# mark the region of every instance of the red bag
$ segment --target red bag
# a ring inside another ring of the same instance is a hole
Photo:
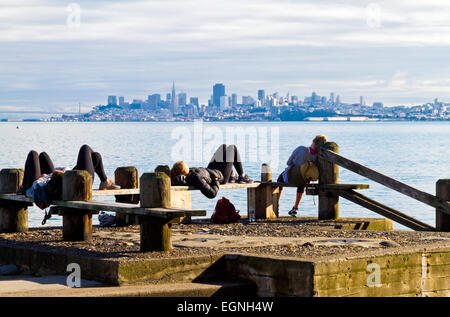
[[[223,198],[219,199],[216,205],[214,214],[212,215],[211,220],[214,223],[220,224],[227,223],[237,222],[240,218],[240,216],[236,210],[234,205],[226,198],[222,197]]]

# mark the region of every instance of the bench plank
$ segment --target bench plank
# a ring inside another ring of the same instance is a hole
[[[337,190],[364,189],[368,189],[370,185],[366,184],[326,184],[322,185],[316,184],[309,184],[305,186],[310,189],[324,189]],[[277,182],[266,182],[268,183],[264,183],[260,184],[263,186],[284,187],[297,187],[297,186],[289,184]]]
[[[253,182],[255,183],[247,184],[229,183],[220,185],[219,189],[237,189],[256,188],[258,187],[262,184],[259,182]],[[197,188],[190,186],[171,186],[171,190],[174,191],[183,191],[194,190],[198,190]]]
[[[34,203],[34,200],[24,195],[10,194],[0,194],[0,199],[13,201],[29,203]]]
[[[206,216],[206,210],[193,210],[177,208],[143,208],[134,204],[120,203],[113,203],[91,200],[93,201],[57,201],[53,202],[53,205],[61,207],[100,211],[105,211],[137,215],[150,216],[162,218],[174,218],[188,216]]]

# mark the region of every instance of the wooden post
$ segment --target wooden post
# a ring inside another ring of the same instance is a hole
[[[318,216],[319,220],[328,220],[332,219],[336,220],[339,219],[339,196],[331,191],[324,189],[319,188],[318,211]],[[337,164],[334,164],[324,159],[319,156],[318,162],[319,176],[319,185],[332,184],[337,184],[339,177],[339,168]],[[320,147],[337,153],[339,152],[339,148],[337,144],[333,142],[328,142]]]
[[[172,250],[171,235],[171,219],[153,217],[145,216],[141,216],[140,221],[141,226],[140,235],[140,248],[142,252],[153,251],[168,251]],[[171,182],[169,177],[163,172],[158,172],[156,173],[146,173],[141,176],[140,181],[140,201],[141,207],[152,208],[158,207],[169,208],[171,207]]]
[[[436,209],[436,231],[439,231],[450,232],[450,215],[441,211],[438,209]],[[436,186],[436,196],[443,199],[447,201],[450,201],[450,179],[441,179],[437,181]]]
[[[256,188],[247,188],[248,208],[248,216],[251,210],[255,210],[255,219],[270,219],[278,217],[278,202],[279,188],[271,186],[260,186]],[[263,163],[261,170],[261,182],[270,182],[272,178],[271,173],[271,169],[269,165]]]
[[[115,170],[115,183],[121,187],[121,189],[134,189],[139,187],[139,175],[138,170],[134,167],[120,167]],[[138,217],[136,216],[126,214],[116,213],[116,226],[125,226],[129,225],[138,224]],[[139,203],[139,195],[116,195],[116,202],[126,203],[137,204]]]
[[[63,241],[90,241],[92,238],[93,229],[92,228],[92,217],[93,211],[68,208],[63,208]],[[87,171],[81,170],[66,171],[63,176],[63,190],[62,199],[66,201],[87,201],[92,200],[92,177]]]
[[[264,163],[261,168],[261,182],[271,182],[272,180],[272,175],[271,168],[268,164]]]
[[[170,170],[171,170],[169,166],[167,165],[159,165],[155,168],[155,172],[162,172],[166,174],[166,175],[170,177]]]
[[[28,204],[10,201],[0,201],[0,233],[26,232],[28,229]],[[23,180],[24,172],[22,169],[4,169],[0,171],[0,193],[16,193],[22,184]]]

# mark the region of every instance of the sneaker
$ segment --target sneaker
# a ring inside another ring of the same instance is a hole
[[[236,176],[232,175],[231,175],[229,179],[228,183],[236,183],[237,179]]]
[[[298,209],[298,208],[293,207],[288,213],[290,216],[295,217],[296,217]]]
[[[238,183],[243,184],[249,183],[247,184],[253,183],[253,180],[249,178],[246,174],[242,174],[244,175],[240,175],[238,179]]]
[[[102,190],[109,190],[120,189],[120,186],[113,184],[115,183],[108,178],[106,181],[102,181],[100,184],[99,189]]]

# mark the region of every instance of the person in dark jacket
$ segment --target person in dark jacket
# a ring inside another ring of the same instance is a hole
[[[216,151],[207,168],[200,167],[192,168],[188,168],[187,164],[183,161],[179,161],[175,163],[171,170],[171,175],[172,185],[183,185],[192,186],[200,190],[207,197],[211,199],[217,195],[220,184],[224,184],[229,182],[252,183],[253,181],[244,173],[238,150],[234,145],[227,146],[223,144]],[[233,171],[233,166],[235,167],[239,176],[235,178]]]

